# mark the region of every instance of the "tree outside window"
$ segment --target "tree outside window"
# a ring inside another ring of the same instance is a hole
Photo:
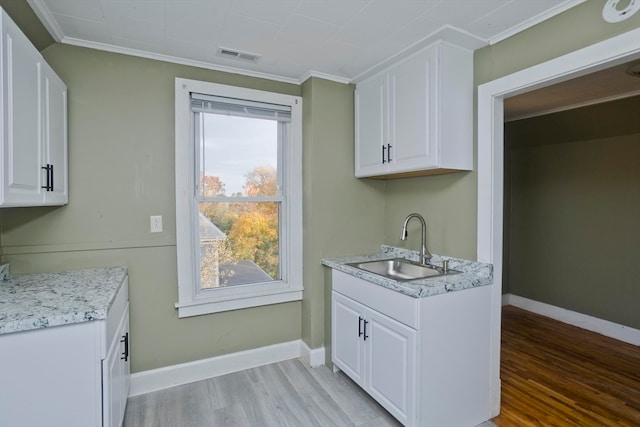
[[[281,207],[284,199],[281,195],[278,170],[279,150],[279,139],[283,133],[282,124],[277,121],[201,112],[197,112],[196,126],[199,136],[199,163],[198,198],[200,221],[200,284],[202,289],[262,283],[281,279],[280,254],[280,223]]]

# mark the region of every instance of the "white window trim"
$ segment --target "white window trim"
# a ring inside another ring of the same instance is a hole
[[[180,318],[218,312],[302,300],[302,97],[205,82],[176,78],[175,83],[175,163],[177,264],[179,301],[175,304]],[[283,174],[287,191],[286,222],[282,228],[287,231],[284,236],[286,248],[282,265],[285,280],[268,284],[232,287],[202,292],[197,287],[195,259],[197,239],[192,221],[197,217],[194,212],[195,156],[191,125],[190,93],[199,93],[291,106],[290,143],[284,151],[285,160]]]

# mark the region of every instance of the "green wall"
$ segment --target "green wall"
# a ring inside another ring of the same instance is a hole
[[[6,0],[0,0],[0,7],[5,11],[27,36],[35,47],[40,51],[54,44],[55,41],[44,26],[39,20],[33,10],[26,1]]]
[[[326,346],[326,357],[330,358],[331,289],[328,270],[319,263],[320,259],[335,256],[378,252],[384,240],[384,181],[359,180],[354,177],[354,87],[311,77],[301,86],[304,102],[305,126],[304,131],[305,149],[303,154],[304,200],[304,287],[302,337],[311,348]]]
[[[385,213],[385,240],[387,244],[416,250],[420,248],[421,233],[419,223],[415,221],[410,222],[408,230],[409,234],[406,241],[400,240],[403,221],[412,211],[422,214],[427,224],[427,248],[433,253],[470,259],[476,259],[476,230],[477,202],[476,198],[477,184],[475,172],[458,172],[449,174],[393,180],[388,182],[387,187]]]
[[[46,49],[44,56],[69,87],[69,205],[55,208],[0,209],[3,260],[10,262],[13,274],[119,265],[129,266],[132,346],[132,370],[136,372],[302,338],[312,348],[323,347],[330,305],[321,258],[349,254],[377,251],[383,240],[384,182],[357,181],[353,174],[353,86],[313,78],[299,86],[58,44]],[[304,301],[182,319],[178,319],[174,304],[177,300],[175,230],[174,163],[174,77],[197,79],[303,96],[304,132],[303,166],[304,250]],[[149,233],[149,215],[163,215],[164,233]]]
[[[510,238],[505,249],[509,254],[509,266],[505,279],[510,293],[639,329],[640,313],[637,306],[640,299],[640,263],[636,262],[640,249],[640,119],[640,96],[535,118],[507,123],[505,127],[505,145],[510,167],[506,172],[510,179],[510,194],[505,196],[506,211],[505,224],[510,230]]]
[[[484,83],[566,54],[640,27],[640,14],[636,14],[625,21],[614,24],[607,23],[602,18],[602,10],[606,0],[588,0],[550,19],[500,42],[478,50],[474,56],[474,73],[476,85]]]
[[[45,58],[67,84],[69,101],[69,205],[56,208],[1,209],[3,259],[10,262],[12,273],[65,270],[110,265],[125,265],[129,267],[132,350],[132,369],[137,372],[301,338],[302,303],[295,302],[183,319],[178,319],[174,305],[177,300],[177,284],[175,236],[174,136],[174,78],[181,77],[300,95],[300,86],[234,75],[88,49],[57,44],[44,51]],[[163,215],[164,232],[151,234],[149,230],[149,215]]]

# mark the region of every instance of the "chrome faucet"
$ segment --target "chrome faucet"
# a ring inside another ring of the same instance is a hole
[[[429,262],[432,256],[426,247],[426,223],[424,219],[419,213],[413,213],[408,215],[404,221],[402,229],[401,240],[405,241],[408,235],[407,228],[408,222],[413,218],[419,219],[421,223],[421,228],[422,234],[421,239],[420,262],[425,265]]]

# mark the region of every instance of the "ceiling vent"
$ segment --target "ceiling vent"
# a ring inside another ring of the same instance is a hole
[[[256,54],[249,53],[221,47],[217,51],[217,56],[229,59],[237,60],[246,62],[257,63],[261,56]]]

